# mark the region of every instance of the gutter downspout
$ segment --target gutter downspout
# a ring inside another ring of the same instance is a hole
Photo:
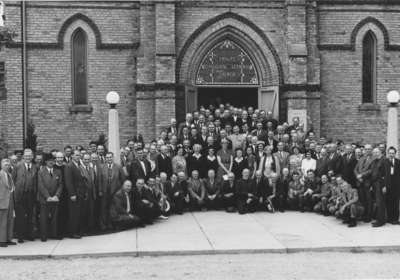
[[[25,147],[25,143],[27,138],[28,116],[28,104],[27,81],[27,61],[26,38],[26,5],[25,1],[21,1],[21,24],[22,46],[21,52],[22,78],[22,92],[23,114],[23,148]]]

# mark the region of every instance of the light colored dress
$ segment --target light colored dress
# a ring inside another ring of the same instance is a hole
[[[302,174],[301,169],[301,167],[303,156],[302,154],[297,154],[299,155],[294,154],[289,156],[289,167],[290,173],[291,175],[294,171],[298,171],[301,175]]]
[[[187,176],[187,165],[186,160],[184,156],[180,156],[178,155],[174,157],[173,156],[172,162],[172,166],[173,172],[177,174],[178,172],[182,172],[183,171]]]
[[[233,154],[231,150],[227,150],[226,152],[221,149],[217,153],[217,158],[219,155],[221,162],[228,171],[230,167],[231,166],[231,162],[233,159]],[[226,174],[225,170],[224,170],[219,166],[218,168],[217,177],[220,181],[222,178],[222,176]]]

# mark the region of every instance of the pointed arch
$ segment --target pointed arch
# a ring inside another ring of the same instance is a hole
[[[377,69],[376,65],[377,57],[377,39],[373,31],[369,29],[365,34],[362,41],[362,103],[376,103],[376,81]]]
[[[84,105],[88,104],[88,99],[87,66],[87,34],[82,28],[78,27],[71,35],[71,54],[72,84],[72,99],[74,105]]]
[[[232,12],[227,12],[206,21],[190,35],[182,47],[177,58],[176,76],[179,83],[186,83],[190,80],[193,85],[194,75],[189,69],[197,69],[199,63],[198,58],[204,56],[204,51],[207,50],[218,41],[225,37],[230,38],[243,47],[249,54],[253,54],[253,58],[259,73],[264,76],[259,78],[265,84],[282,85],[284,80],[283,69],[278,53],[265,33],[256,25],[245,17]]]

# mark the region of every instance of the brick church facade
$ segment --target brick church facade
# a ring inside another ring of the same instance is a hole
[[[0,139],[11,149],[22,148],[28,122],[34,124],[40,146],[60,148],[67,144],[86,144],[103,132],[107,134],[107,112],[109,107],[104,100],[108,91],[117,91],[120,95],[119,111],[121,143],[140,132],[148,140],[154,138],[169,122],[172,117],[183,120],[185,112],[193,110],[212,97],[214,92],[222,91],[235,93],[237,102],[253,100],[251,105],[272,111],[281,122],[298,115],[321,136],[348,141],[380,142],[386,135],[387,106],[386,92],[400,87],[400,2],[392,0],[212,0],[148,1],[61,2],[6,2],[6,26],[16,34],[12,42],[3,43],[0,53],[0,73],[2,90],[0,94]]]

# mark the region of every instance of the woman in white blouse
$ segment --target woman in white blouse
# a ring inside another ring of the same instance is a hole
[[[305,154],[306,157],[302,160],[301,165],[301,169],[303,176],[306,176],[307,172],[307,171],[311,169],[311,170],[315,171],[316,167],[316,160],[311,157],[311,152],[309,149]]]

